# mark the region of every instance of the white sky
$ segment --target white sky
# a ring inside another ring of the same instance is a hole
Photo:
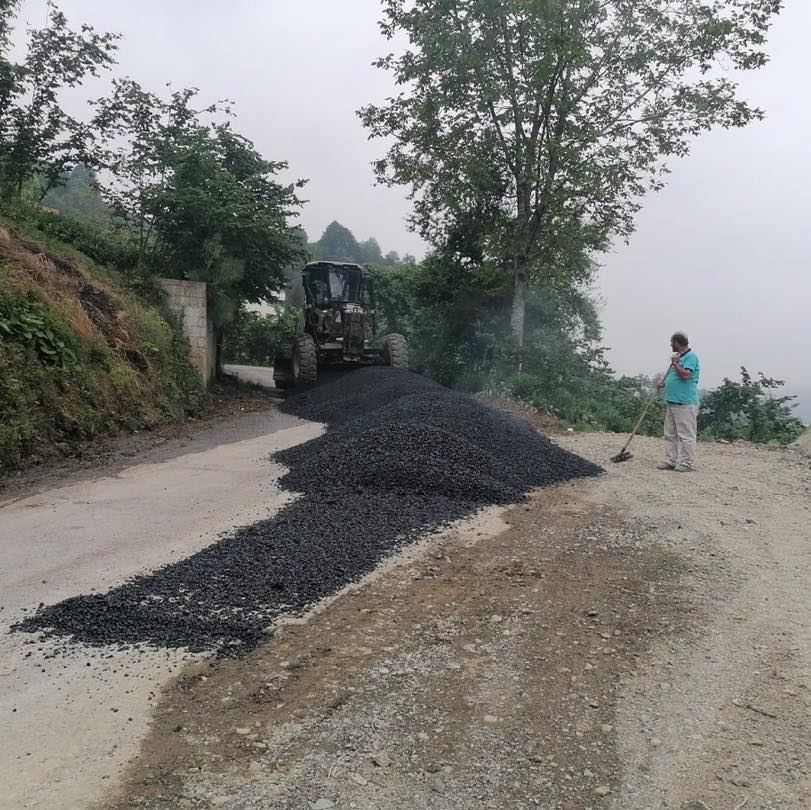
[[[702,359],[705,385],[715,385],[725,376],[735,376],[740,365],[789,381],[792,392],[801,394],[804,418],[811,419],[811,283],[808,218],[811,213],[811,91],[811,57],[806,47],[811,21],[810,0],[786,0],[786,9],[773,28],[768,49],[773,60],[765,70],[743,77],[743,95],[766,110],[767,120],[744,130],[721,131],[701,137],[689,158],[673,164],[668,189],[646,200],[631,241],[604,257],[599,286],[604,303],[603,316],[611,363],[622,373],[655,372],[668,358],[668,336],[676,329],[686,329]],[[360,240],[374,235],[384,249],[421,255],[425,247],[404,223],[409,207],[403,191],[374,187],[370,163],[384,151],[381,142],[369,142],[354,112],[361,105],[382,99],[392,91],[389,76],[371,67],[371,61],[389,50],[378,30],[379,0],[185,0],[61,0],[59,5],[74,25],[82,22],[123,34],[116,74],[131,76],[156,91],[166,84],[200,87],[205,101],[226,97],[236,102],[236,129],[252,139],[266,158],[290,161],[291,176],[309,178],[301,223],[315,240],[333,218],[348,226]],[[45,0],[23,0],[22,17],[38,27],[45,19]]]

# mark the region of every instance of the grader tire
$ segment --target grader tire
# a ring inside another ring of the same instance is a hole
[[[302,334],[297,337],[294,344],[292,361],[293,369],[293,377],[296,384],[306,385],[315,383],[317,379],[317,350],[313,338],[308,334]]]
[[[408,349],[407,342],[404,336],[399,334],[389,334],[384,338],[383,349],[384,360],[386,364],[394,368],[408,369],[409,365]]]

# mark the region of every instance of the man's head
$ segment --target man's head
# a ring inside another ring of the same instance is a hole
[[[689,341],[687,335],[682,332],[675,332],[671,338],[671,347],[674,352],[683,352],[689,348]]]

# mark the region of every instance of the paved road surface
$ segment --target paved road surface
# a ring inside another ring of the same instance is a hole
[[[273,381],[273,369],[269,367],[265,367],[236,365],[226,365],[224,369],[226,373],[234,375],[243,381],[269,388],[275,388]]]
[[[322,428],[273,411],[258,416],[263,422],[250,438],[239,439],[233,425],[223,424],[202,449],[194,441],[190,452],[155,463],[138,463],[114,475],[64,485],[35,495],[0,503],[0,787],[0,808],[85,808],[97,799],[133,754],[148,725],[153,697],[178,667],[182,656],[160,652],[105,652],[76,647],[69,657],[44,658],[50,648],[24,635],[7,633],[9,626],[40,604],[117,585],[130,577],[183,558],[214,542],[221,532],[266,517],[286,501],[273,487],[283,468],[268,462],[270,452],[317,436]]]

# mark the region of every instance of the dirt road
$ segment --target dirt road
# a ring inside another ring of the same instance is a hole
[[[0,700],[2,748],[0,807],[301,808],[616,808],[792,808],[811,806],[809,580],[811,549],[811,473],[808,461],[785,452],[724,445],[702,447],[702,471],[684,476],[654,471],[660,443],[641,439],[632,463],[610,466],[604,477],[537,493],[528,504],[504,511],[492,510],[419,544],[301,620],[281,626],[270,644],[239,661],[184,661],[164,653],[115,652],[103,660],[80,650],[53,659],[18,636],[0,636]],[[194,551],[223,529],[273,507],[255,474],[269,448],[311,436],[317,428],[273,423],[275,432],[128,469],[118,477],[61,489],[1,507],[4,622],[10,623],[22,607],[117,582],[129,574]],[[571,449],[602,464],[620,444],[616,436],[574,435],[560,439]],[[182,518],[205,503],[213,507],[192,527]],[[223,488],[214,479],[225,468],[231,477]],[[140,487],[141,509],[128,500]]]

